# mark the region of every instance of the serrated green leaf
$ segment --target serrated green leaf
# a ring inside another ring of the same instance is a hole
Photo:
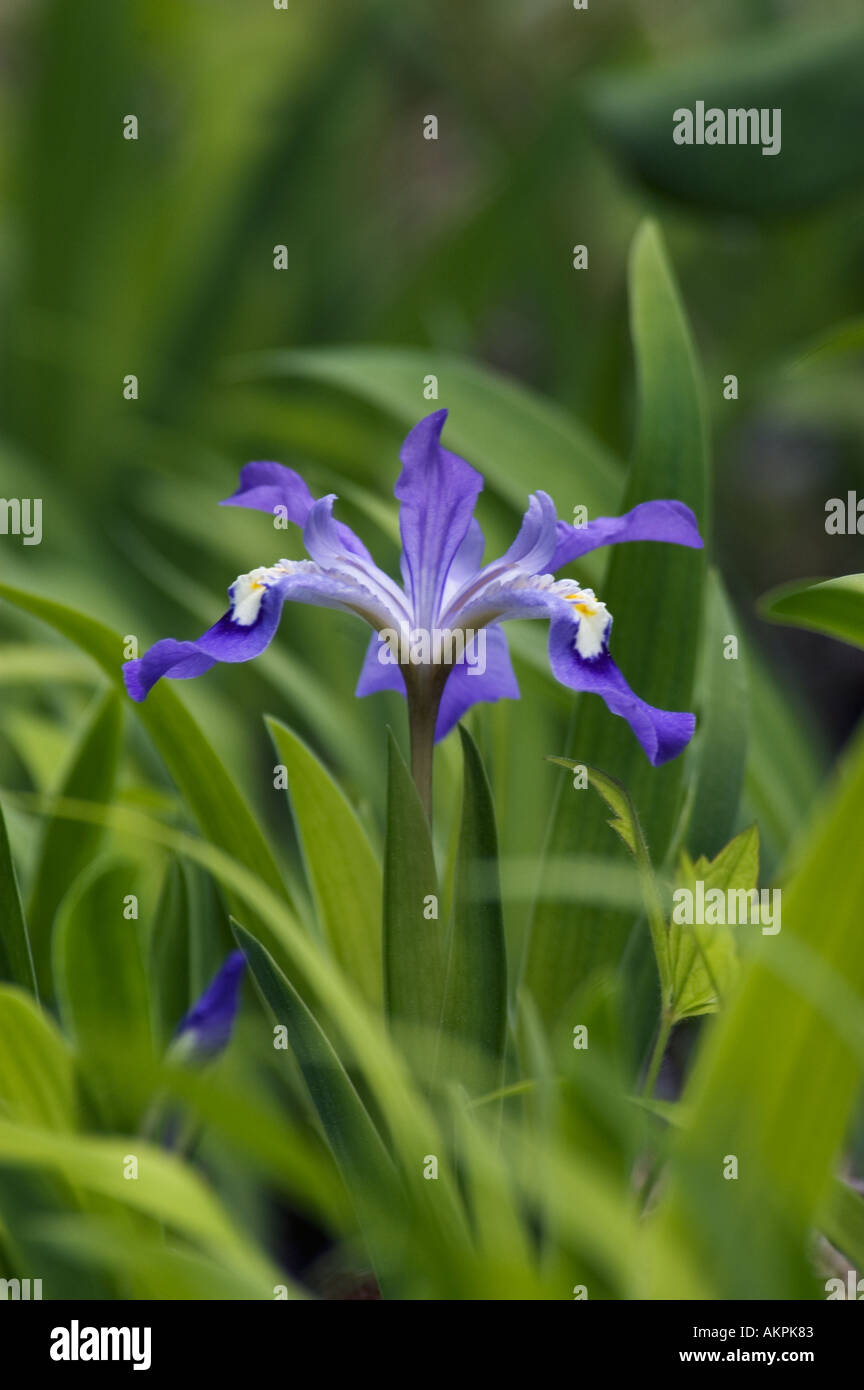
[[[377,1008],[382,996],[381,900],[381,869],[364,829],[343,792],[315,755],[288,727],[273,717],[266,720],[279,760],[286,767],[290,799],[321,927],[338,961],[366,999]]]
[[[747,928],[724,923],[714,925],[698,922],[688,924],[677,922],[674,905],[669,931],[672,984],[669,1011],[673,1021],[716,1011],[728,996],[736,975],[738,954],[734,931]],[[726,894],[737,891],[749,893],[757,889],[759,870],[759,840],[757,827],[753,826],[737,836],[711,861],[702,856],[694,864],[687,855],[683,856],[676,887],[695,895],[697,883],[702,883],[705,895],[716,888]]]

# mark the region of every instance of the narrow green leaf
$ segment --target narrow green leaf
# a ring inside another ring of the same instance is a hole
[[[440,1022],[445,968],[438,882],[428,822],[413,781],[391,731],[388,744],[388,790],[383,892],[383,946],[385,1007],[393,1026],[415,1029],[419,1037],[425,1030],[436,1031]]]
[[[861,930],[861,903],[864,898],[864,858],[860,851],[860,819],[864,796],[864,740],[859,736],[843,763],[832,796],[803,841],[800,867],[783,891],[782,932],[762,938],[729,1005],[714,1026],[684,1095],[693,1117],[676,1153],[674,1178],[659,1213],[661,1230],[691,1251],[691,1277],[652,1296],[691,1297],[710,1268],[717,1298],[762,1297],[767,1286],[775,1297],[800,1297],[807,1286],[811,1232],[824,1205],[864,1075],[861,1017],[864,1006],[864,935]],[[755,1248],[751,1233],[770,1220],[776,1239]],[[737,1158],[737,1181],[722,1181],[722,1165],[727,1154]],[[742,1261],[739,1254],[746,1244],[752,1258]]]
[[[125,916],[130,897],[136,893],[138,869],[133,861],[113,857],[94,861],[70,891],[58,915],[54,943],[56,989],[65,1026],[74,1039],[93,1090],[115,1128],[134,1128],[139,1118],[141,1098],[129,1084],[141,1061],[153,1054],[148,991],[137,930],[138,922]]]
[[[264,947],[238,923],[233,923],[234,931],[262,998],[279,1025],[285,1028],[288,1041],[304,1077],[328,1143],[349,1188],[369,1196],[384,1185],[392,1171],[392,1164],[376,1128],[336,1052],[315,1018]]]
[[[270,1280],[270,1287],[281,1281],[277,1269],[235,1226],[199,1175],[171,1155],[137,1137],[112,1138],[63,1134],[30,1128],[0,1119],[0,1161],[29,1169],[48,1170],[84,1190],[139,1211],[181,1233],[249,1278]],[[129,1157],[137,1159],[137,1180],[128,1179]]]
[[[823,581],[797,582],[779,587],[771,591],[760,600],[759,611],[765,617],[773,621],[822,633],[858,647],[864,647],[864,574],[854,574]]]
[[[343,969],[370,1003],[380,1007],[382,992],[381,904],[381,870],[365,830],[338,784],[300,738],[276,718],[266,720],[279,760],[286,768],[289,794],[296,821],[307,872],[323,931]]]
[[[661,998],[665,1003],[671,996],[672,976],[668,936],[662,899],[642,826],[631,796],[626,787],[616,779],[594,767],[568,758],[551,756],[546,760],[568,769],[575,774],[574,785],[584,787],[583,776],[590,786],[599,793],[613,814],[607,824],[619,837],[635,860],[638,870],[642,901],[646,913],[660,981]]]
[[[502,1062],[506,1028],[507,994],[507,957],[499,885],[497,832],[491,790],[480,755],[470,734],[460,725],[463,759],[463,789],[462,816],[454,884],[454,899],[441,1030],[465,1044],[469,1057],[472,1051],[491,1062],[491,1074],[484,1078],[484,1089],[495,1087]]]
[[[841,1180],[835,1179],[831,1184],[819,1225],[831,1243],[844,1253],[853,1264],[860,1279],[864,1270],[864,1197]]]
[[[746,656],[738,632],[740,626],[717,572],[713,569],[708,572],[705,632],[700,687],[697,759],[685,838],[693,854],[715,855],[733,834],[743,786],[748,743],[749,699]],[[728,644],[730,637],[738,644],[734,649]]]
[[[441,404],[449,407],[447,446],[463,454],[483,473],[490,485],[522,512],[529,494],[540,484],[565,507],[578,501],[595,513],[606,513],[613,507],[622,487],[620,465],[579,423],[556,406],[489,369],[451,355],[416,349],[393,349],[363,346],[266,352],[235,360],[234,372],[239,378],[272,377],[310,377],[363,397],[391,413],[407,429],[425,412],[420,387],[429,373],[437,375]]]
[[[46,824],[30,894],[27,914],[39,988],[45,998],[52,998],[51,945],[56,912],[64,893],[95,853],[103,833],[98,827],[74,826],[56,817]],[[112,799],[120,754],[123,719],[123,707],[117,693],[113,689],[97,699],[58,790],[62,796],[106,803]]]
[[[31,997],[15,987],[0,986],[0,1113],[16,1123],[60,1130],[69,1130],[75,1127],[76,1107],[74,1068],[68,1045],[51,1018],[40,1010]]]
[[[191,1003],[189,922],[190,914],[189,888],[184,867],[179,860],[172,858],[168,865],[152,923],[148,946],[148,977],[151,983],[153,1024],[155,1036],[163,1047],[168,1042]]]
[[[129,702],[156,746],[191,811],[209,839],[253,871],[284,898],[285,889],[272,852],[254,816],[210,743],[168,682],[161,682],[141,705]],[[123,641],[120,635],[86,615],[48,599],[0,583],[0,598],[47,623],[88,654],[125,695],[122,679]]]
[[[749,37],[722,50],[639,72],[616,72],[598,79],[588,88],[589,109],[599,129],[630,169],[646,184],[687,203],[725,213],[775,215],[812,207],[831,197],[844,196],[864,183],[864,152],[848,135],[864,122],[864,98],[860,78],[864,55],[864,29],[857,23],[819,27],[794,25],[785,33]],[[705,111],[777,110],[779,146],[764,156],[761,130],[756,140],[741,138],[716,144],[696,140],[679,144],[673,138],[673,113],[686,108],[693,114],[699,101]]]
[[[11,854],[5,818],[0,806],[0,976],[11,980],[39,995],[27,924],[21,901],[15,869]]]
[[[635,456],[622,511],[650,498],[667,497],[683,501],[695,510],[703,536],[707,533],[708,495],[708,454],[700,377],[688,328],[660,234],[650,222],[636,234],[630,265],[632,330],[639,372],[640,416]],[[614,617],[611,652],[634,691],[657,707],[674,710],[692,710],[702,612],[704,553],[670,544],[625,544],[613,549],[607,581],[599,590]],[[547,1020],[555,1016],[589,971],[619,963],[633,920],[608,911],[584,908],[576,925],[570,909],[542,896],[534,915],[526,972],[527,983]],[[637,806],[655,864],[664,860],[682,805],[683,758],[653,769],[624,721],[610,714],[599,698],[583,694],[578,701],[571,744],[626,786]],[[550,854],[609,852],[607,829],[579,794],[559,786],[546,848]],[[645,594],[652,596],[646,612]]]

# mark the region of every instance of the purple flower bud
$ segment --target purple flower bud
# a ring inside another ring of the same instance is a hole
[[[242,952],[234,951],[227,958],[209,985],[181,1021],[175,1034],[174,1045],[183,1055],[203,1059],[213,1058],[223,1051],[229,1042],[239,1000],[239,990],[245,966],[245,958]]]

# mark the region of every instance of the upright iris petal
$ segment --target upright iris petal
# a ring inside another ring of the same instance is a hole
[[[217,662],[243,662],[261,653],[273,638],[286,600],[339,609],[361,617],[372,630],[356,694],[397,691],[409,698],[413,750],[418,729],[429,743],[422,760],[428,789],[432,737],[442,739],[473,704],[520,696],[501,623],[518,617],[549,620],[549,662],[554,677],[575,691],[599,694],[611,712],[627,720],[650,761],[657,765],[679,754],[693,734],[693,715],[654,709],[632,691],[608,651],[614,620],[600,597],[574,579],[555,579],[555,572],[597,547],[621,542],[660,541],[698,549],[702,544],[695,516],[682,502],[662,499],[640,503],[622,517],[601,517],[578,528],[558,520],[552,499],[541,490],[532,496],[514,541],[501,557],[483,565],[484,538],[473,512],[483,482],[479,472],[440,443],[447,412],[442,409],[420,421],[406,438],[395,494],[400,503],[403,587],[378,567],[361,540],[333,515],[333,495],[316,500],[299,474],[275,462],[250,463],[242,470],[239,489],[224,504],[277,512],[301,528],[309,559],[261,566],[239,577],[229,589],[230,610],[196,641],[163,640],[123,669],[130,697],[140,702],[162,676],[184,679],[200,675]],[[457,660],[415,652],[459,652]],[[434,667],[418,681],[416,665]]]
[[[400,529],[402,540],[402,573],[417,627],[432,628],[437,624],[441,600],[451,565],[469,530],[477,497],[483,486],[482,476],[463,460],[440,446],[440,437],[448,412],[440,410],[420,421],[405,439],[401,455],[403,467],[393,492],[400,503]]]

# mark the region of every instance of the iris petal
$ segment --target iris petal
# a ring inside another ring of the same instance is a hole
[[[694,732],[696,718],[690,713],[661,710],[650,705],[634,693],[608,652],[592,660],[583,659],[574,648],[572,623],[563,618],[551,623],[549,638],[549,657],[553,674],[563,684],[575,690],[600,695],[611,712],[627,721],[652,765],[657,766],[674,758],[686,747]]]
[[[692,548],[702,548],[703,544],[695,515],[689,507],[679,501],[664,499],[642,502],[620,517],[600,517],[582,526],[574,526],[562,521],[557,522],[558,541],[549,567],[553,572],[590,551],[607,545],[633,541],[656,541],[676,544]]]
[[[430,631],[436,626],[445,586],[451,566],[469,529],[477,497],[483,486],[482,476],[463,459],[443,448],[439,439],[448,413],[445,409],[424,418],[407,436],[401,452],[402,470],[393,492],[400,502],[400,529],[402,540],[402,575],[412,607],[415,625]]]

